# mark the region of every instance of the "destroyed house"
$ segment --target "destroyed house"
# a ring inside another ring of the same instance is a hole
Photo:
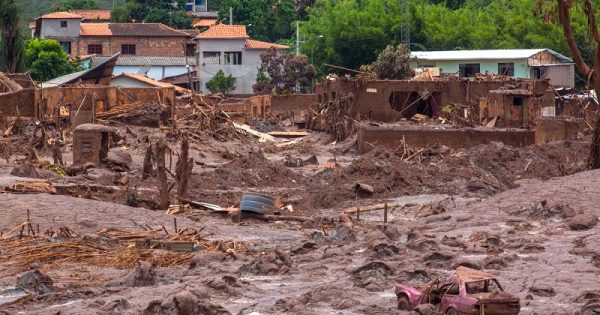
[[[258,69],[261,65],[260,55],[272,47],[281,50],[288,50],[288,46],[254,40],[248,36],[245,25],[229,25],[220,24],[211,26],[205,31],[199,34],[196,38],[198,48],[197,63],[197,72],[201,87],[204,88],[205,84],[221,69],[226,75],[232,75],[236,80],[236,87],[232,94],[252,94],[258,71]]]
[[[548,78],[552,86],[561,87],[574,87],[575,71],[573,60],[561,54],[549,49],[514,49],[512,50],[474,50],[452,51],[415,51],[410,54],[413,59],[412,66],[416,68],[441,68],[442,74],[457,74],[461,77],[472,77],[480,73],[510,76],[515,78],[536,79]]]
[[[351,116],[357,119],[368,119],[385,122],[392,122],[411,118],[417,114],[426,115],[432,117],[437,116],[446,105],[461,104],[467,108],[480,106],[479,117],[464,117],[470,119],[483,121],[497,118],[498,125],[502,125],[514,127],[533,127],[536,118],[541,116],[542,108],[554,106],[554,96],[547,80],[499,79],[476,80],[462,79],[448,79],[432,81],[404,80],[352,80],[335,77],[330,77],[316,85],[316,92],[319,104],[338,101],[349,104],[347,110]],[[477,115],[476,111],[471,115]]]
[[[176,30],[160,23],[84,23],[85,17],[81,15],[67,12],[56,12],[39,17],[36,21],[35,37],[46,39],[54,39],[60,42],[66,52],[72,57],[93,55],[100,56],[111,56],[117,53],[127,56],[154,56],[173,57],[194,56],[195,46],[193,39],[197,32]]]

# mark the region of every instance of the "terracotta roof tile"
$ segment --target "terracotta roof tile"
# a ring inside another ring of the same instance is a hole
[[[215,18],[208,18],[206,19],[201,19],[195,23],[194,24],[193,26],[196,27],[209,27],[215,25],[216,25],[218,20]]]
[[[196,37],[196,38],[201,39],[220,39],[224,38],[235,39],[246,39],[250,37],[247,34],[245,25],[232,25],[219,24],[208,27],[210,28]]]
[[[277,49],[289,49],[289,46],[272,43],[255,40],[250,39],[246,39],[246,48],[249,49],[268,49],[272,47],[274,47]]]
[[[158,37],[191,37],[186,32],[173,29],[163,24],[157,23],[82,23],[80,36],[135,36]]]
[[[80,36],[112,36],[112,33],[109,27],[109,23],[81,23],[80,28]]]
[[[110,20],[111,18],[111,11],[109,10],[70,10],[69,13],[81,16],[84,20]]]
[[[42,16],[39,18],[46,19],[82,19],[82,16],[75,14],[74,14],[67,12],[54,12]]]

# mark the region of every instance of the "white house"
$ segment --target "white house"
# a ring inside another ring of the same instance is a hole
[[[202,91],[206,90],[205,84],[221,69],[227,75],[232,75],[237,81],[236,89],[231,94],[252,94],[253,90],[252,86],[256,83],[256,78],[261,64],[260,55],[272,47],[274,47],[279,50],[288,50],[288,46],[254,40],[250,39],[247,33],[245,25],[230,25],[219,24],[208,27],[209,29],[201,33],[196,37],[197,45],[197,68],[196,68]]]

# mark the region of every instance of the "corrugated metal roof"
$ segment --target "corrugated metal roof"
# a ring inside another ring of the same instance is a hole
[[[139,56],[121,55],[117,61],[116,65],[119,66],[186,66],[186,57],[155,56]],[[92,57],[92,63],[97,64],[101,63],[109,59],[111,57]],[[196,57],[187,57],[189,65],[194,66],[196,65]]]
[[[73,73],[50,80],[46,82],[42,83],[42,87],[51,87],[60,86],[72,83],[79,80],[84,81],[88,83],[95,84],[99,84],[102,79],[111,78],[115,64],[121,54],[119,53],[111,57],[106,57],[106,59],[98,63],[94,66],[89,69]]]
[[[546,51],[565,63],[572,63],[573,60],[561,54],[549,49],[499,49],[497,50],[468,50],[446,51],[415,51],[411,52],[411,56],[420,60],[427,60],[431,61],[442,60],[446,61],[455,60],[504,60],[527,59],[541,52]]]

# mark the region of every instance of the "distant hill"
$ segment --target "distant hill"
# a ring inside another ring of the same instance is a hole
[[[54,0],[21,0],[23,15],[24,22],[30,21],[43,14],[48,12],[48,9]],[[110,9],[114,5],[124,2],[124,0],[98,0],[102,8]]]

